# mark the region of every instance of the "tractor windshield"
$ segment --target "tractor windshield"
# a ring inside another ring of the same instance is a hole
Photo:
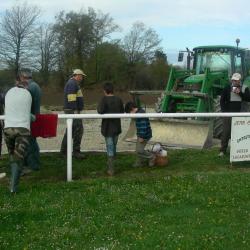
[[[200,74],[204,73],[206,68],[208,68],[212,71],[223,71],[228,70],[229,74],[231,74],[231,53],[229,52],[223,53],[225,52],[213,51],[205,51],[207,52],[198,53],[197,56],[196,70],[196,74]]]

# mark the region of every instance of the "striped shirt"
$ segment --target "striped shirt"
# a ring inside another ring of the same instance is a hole
[[[136,118],[136,124],[137,132],[137,136],[146,140],[149,140],[152,136],[152,132],[149,120],[148,118]],[[138,108],[137,112],[135,113],[145,113],[145,112],[142,108]]]

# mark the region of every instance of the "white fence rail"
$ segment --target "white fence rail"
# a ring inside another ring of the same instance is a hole
[[[242,112],[238,113],[157,113],[123,114],[102,114],[104,115],[96,114],[58,114],[58,118],[61,119],[66,119],[67,129],[68,133],[67,134],[67,182],[72,181],[72,129],[73,119],[98,119],[109,118],[107,119],[114,118],[141,118],[145,117],[150,118],[192,118],[205,117],[209,118],[222,117],[250,117],[250,112]],[[0,120],[4,120],[4,116],[0,116]]]

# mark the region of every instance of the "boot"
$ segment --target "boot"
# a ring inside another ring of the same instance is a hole
[[[113,176],[114,174],[114,157],[108,157],[108,161],[107,164],[108,166],[107,173],[109,176]]]
[[[154,155],[153,154],[152,158],[150,158],[148,162],[148,166],[151,167],[155,166],[155,164],[156,156]]]
[[[12,193],[16,193],[18,188],[19,178],[20,178],[21,170],[19,166],[16,162],[12,162],[10,165],[11,167],[11,171],[10,188],[10,192]]]
[[[76,159],[86,159],[86,155],[83,154],[83,153],[76,151],[77,152],[73,152],[72,156]]]
[[[30,174],[32,171],[29,167],[25,166],[22,168],[22,170],[20,176],[24,176]]]

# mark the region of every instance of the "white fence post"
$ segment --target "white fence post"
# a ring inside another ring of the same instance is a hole
[[[73,119],[67,119],[67,180],[68,182],[72,181],[72,129]]]

